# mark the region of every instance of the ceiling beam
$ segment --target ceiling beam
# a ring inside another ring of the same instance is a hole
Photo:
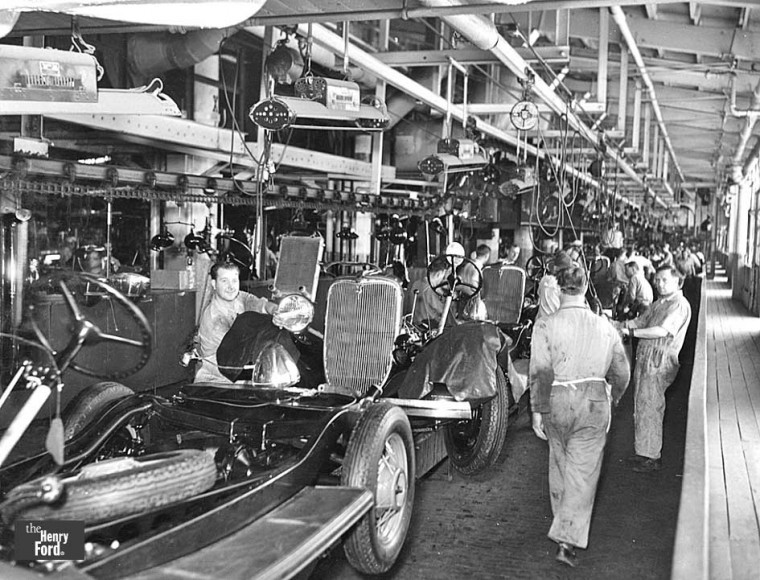
[[[492,52],[475,48],[463,48],[461,49],[400,51],[379,52],[375,54],[376,58],[385,64],[394,67],[405,67],[448,66],[451,58],[464,65],[496,64],[500,62]],[[531,49],[522,47],[516,48],[517,52],[528,62],[535,64],[539,62],[539,58],[545,62],[563,64],[568,62],[570,50],[568,46],[544,46]]]
[[[507,13],[516,13],[550,11],[566,9],[606,8],[613,4],[620,6],[635,6],[642,3],[638,0],[569,0],[525,0],[519,3],[506,3],[478,0],[435,7],[426,6],[416,1],[398,0],[394,2],[378,2],[377,5],[367,4],[342,10],[335,8],[342,5],[351,6],[351,2],[331,2],[328,7],[321,6],[316,2],[304,2],[298,4],[299,10],[292,10],[293,4],[287,4],[288,14],[280,2],[267,2],[257,14],[246,22],[244,26],[299,24],[306,22],[324,22],[396,19],[429,18],[468,14],[485,15]],[[676,0],[659,0],[657,4],[681,4]],[[713,3],[721,4],[724,0],[713,0]],[[751,1],[738,3],[752,5]]]
[[[626,13],[628,25],[638,47],[722,58],[731,55],[741,60],[758,61],[758,54],[756,48],[760,43],[760,32],[745,30],[738,35],[725,28],[716,28],[686,24],[669,21],[641,18],[631,11]]]
[[[681,62],[668,59],[652,58],[644,58],[647,70],[654,83],[696,89],[705,92],[711,92],[723,95],[729,90],[731,75],[735,76],[738,95],[744,95],[749,98],[760,77],[760,73],[739,69],[731,70],[728,64],[724,67],[712,67],[706,64],[688,66]],[[596,57],[577,49],[571,49],[569,65],[572,71],[593,73],[596,69]],[[618,59],[614,57],[609,60],[608,66],[612,73],[619,68]]]
[[[624,38],[627,47],[631,54],[650,97],[651,103],[651,107],[657,121],[657,126],[662,135],[664,143],[672,160],[677,177],[681,181],[685,180],[684,175],[681,169],[672,144],[667,131],[657,99],[654,86],[648,74],[639,49],[633,34],[628,25],[628,19],[619,7],[612,7],[610,10],[613,18]]]
[[[701,3],[697,2],[689,2],[689,16],[691,20],[694,25],[699,25],[701,18]]]
[[[743,7],[741,10],[739,20],[739,26],[742,30],[746,30],[749,26],[751,12],[751,8],[747,7]]]

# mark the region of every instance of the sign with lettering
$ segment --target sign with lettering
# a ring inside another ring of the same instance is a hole
[[[68,520],[18,520],[15,524],[15,560],[84,560],[84,521]]]

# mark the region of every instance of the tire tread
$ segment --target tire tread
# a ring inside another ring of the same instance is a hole
[[[385,444],[385,435],[381,442],[377,434],[386,434],[398,429],[407,446],[407,460],[409,464],[407,502],[413,506],[414,498],[415,463],[413,438],[409,421],[402,409],[386,402],[377,402],[360,419],[355,426],[350,438],[343,465],[342,485],[367,488],[376,483],[377,458],[376,453],[367,453],[374,447]],[[344,541],[344,551],[349,562],[356,570],[366,574],[378,574],[388,571],[394,563],[403,545],[411,518],[411,507],[402,534],[390,555],[377,553],[374,538],[376,527],[374,509],[364,516]]]
[[[458,454],[449,428],[445,433],[445,441],[451,464],[461,474],[468,476],[480,473],[496,462],[502,451],[506,440],[508,424],[509,408],[508,382],[501,369],[496,368],[497,396],[484,404],[477,442],[472,452]]]
[[[23,510],[14,516],[32,519],[66,519],[83,520],[88,523],[96,523],[156,508],[188,498],[207,490],[215,484],[217,472],[214,459],[205,452],[196,450],[180,450],[172,452],[157,454],[155,462],[149,461],[132,469],[88,478],[73,479],[65,483],[65,490],[61,500],[53,504],[39,504]],[[35,481],[17,487],[9,493],[8,501],[12,502],[13,497],[22,495],[31,486],[38,485]],[[141,459],[148,459],[153,456],[145,456]]]

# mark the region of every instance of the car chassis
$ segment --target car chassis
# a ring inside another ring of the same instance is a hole
[[[169,399],[148,393],[134,393],[119,383],[107,381],[88,387],[68,406],[63,418],[66,429],[65,453],[37,453],[0,468],[3,525],[0,535],[0,566],[14,573],[75,569],[96,579],[122,577],[171,562],[173,567],[183,564],[197,572],[208,558],[197,551],[246,530],[272,523],[281,511],[325,513],[317,528],[322,534],[297,543],[292,529],[285,535],[294,541],[276,550],[259,535],[247,555],[256,562],[256,577],[289,577],[306,568],[316,557],[342,540],[349,563],[364,573],[383,573],[393,565],[405,541],[414,499],[414,480],[446,456],[440,437],[442,430],[461,425],[474,427],[473,440],[477,440],[485,401],[459,401],[437,390],[422,400],[383,397],[383,386],[391,371],[393,346],[400,331],[400,290],[393,280],[337,280],[328,297],[324,346],[326,383],[317,389],[230,384],[191,384]],[[13,522],[46,519],[85,520],[86,554],[79,562],[47,560],[18,561],[14,554]],[[71,343],[57,353],[40,337],[42,347],[56,363],[54,373],[28,363],[26,382],[52,390],[83,347],[114,338],[91,326],[64,283],[63,288],[76,323]],[[379,305],[394,304],[398,314],[371,321],[368,341],[351,339],[344,326],[364,317]],[[140,311],[102,280],[87,279],[139,320]],[[506,414],[492,435],[497,445],[477,470],[496,460],[506,433]],[[336,316],[336,303],[345,311],[346,296],[361,297],[345,316]],[[495,404],[505,409],[507,392],[501,385]],[[347,335],[352,348],[335,348],[334,335],[341,344]],[[144,348],[151,338],[143,332],[143,343],[131,345]],[[0,441],[0,455],[4,461],[6,445]],[[416,467],[416,454],[425,458]],[[362,295],[370,299],[362,306]]]

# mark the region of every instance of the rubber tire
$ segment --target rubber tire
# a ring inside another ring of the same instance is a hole
[[[64,440],[69,441],[88,424],[95,419],[108,404],[115,400],[134,394],[132,389],[118,382],[105,381],[90,385],[77,394],[67,406],[63,413],[64,431]]]
[[[495,463],[501,453],[506,440],[509,411],[509,398],[508,383],[501,368],[496,369],[496,396],[481,406],[476,417],[470,421],[453,423],[447,426],[444,435],[445,443],[450,463],[459,473],[469,476],[480,473]],[[462,426],[472,431],[478,430],[473,441],[462,445],[461,436]]]
[[[379,467],[389,438],[402,441],[406,456],[406,493],[392,530],[392,538],[381,538],[377,519],[378,511],[373,507],[354,527],[344,542],[344,551],[349,562],[357,571],[366,574],[378,574],[388,571],[394,564],[404,544],[411,520],[414,500],[415,476],[415,465],[414,442],[409,419],[401,408],[386,402],[378,402],[371,405],[356,424],[350,437],[342,468],[341,485],[369,489],[377,501]]]
[[[211,488],[216,481],[217,471],[214,459],[210,454],[199,450],[175,450],[135,458],[127,457],[108,460],[86,466],[62,479],[64,490],[59,500],[51,504],[41,503],[17,510],[14,505],[14,499],[29,497],[30,491],[39,488],[39,479],[18,486],[10,491],[3,505],[3,520],[7,522],[18,518],[40,520],[50,519],[63,520],[84,520],[88,525],[146,511],[194,496]]]

